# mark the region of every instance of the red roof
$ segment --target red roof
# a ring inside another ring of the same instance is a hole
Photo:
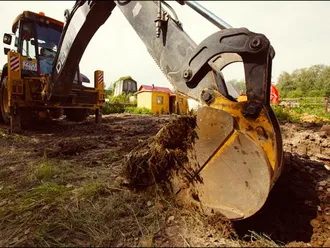
[[[152,86],[146,85],[142,85],[140,86],[138,91],[158,91],[167,93],[172,94],[174,93],[168,88],[166,87]]]

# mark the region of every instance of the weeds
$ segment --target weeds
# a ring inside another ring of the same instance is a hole
[[[102,113],[105,114],[120,113],[124,113],[125,111],[125,105],[115,104],[105,103],[102,108]]]
[[[56,173],[57,172],[55,166],[51,164],[46,161],[42,163],[41,163],[37,169],[35,173],[36,178],[40,181],[49,181]]]
[[[327,121],[329,121],[330,119],[330,114],[325,113],[325,110],[323,106],[311,106],[307,104],[302,104],[298,107],[293,107],[292,110],[296,112],[299,115],[313,115],[322,119],[324,119]]]
[[[136,100],[132,101],[129,99],[134,95],[130,94],[121,94],[117,96],[111,96],[109,100],[111,100],[109,102],[105,103],[104,104],[102,108],[102,113],[105,114],[119,113],[123,113],[125,112],[125,108],[128,106],[136,107],[137,103]]]
[[[288,122],[296,122],[300,120],[299,116],[293,112],[286,108],[278,105],[273,105],[272,108],[276,116],[279,121]]]
[[[309,116],[309,119],[313,119],[314,122],[326,121],[330,121],[330,113],[326,113],[325,104],[325,99],[322,97],[303,97],[299,98],[292,98],[284,99],[283,102],[289,106],[285,107],[276,105],[272,106],[274,110],[280,112],[282,109],[287,114],[285,115],[290,115],[294,117],[294,118],[298,117],[298,119],[293,121],[305,121],[303,117]],[[280,117],[279,120],[283,117],[282,113],[278,113]],[[285,120],[287,118],[282,118]]]
[[[118,243],[134,245],[138,244],[137,239],[150,240],[149,235],[153,235],[149,231],[150,225],[155,225],[158,220],[153,213],[150,217],[145,198],[140,195],[136,195],[127,190],[122,190],[115,186],[110,185],[105,181],[96,181],[87,177],[82,177],[83,168],[76,164],[72,172],[72,165],[54,160],[43,158],[29,165],[24,172],[24,176],[18,177],[15,182],[16,187],[12,185],[1,185],[0,192],[0,232],[1,238],[0,245],[5,246],[87,246],[93,245],[100,246],[111,246]],[[79,174],[79,182],[75,185],[69,184],[76,179]],[[14,175],[4,173],[5,177]],[[143,237],[144,233],[149,237]]]
[[[250,241],[249,246],[252,243],[256,246],[271,247],[280,247],[276,242],[271,239],[268,235],[264,234],[259,234],[254,231],[250,231],[250,235],[248,235],[244,238],[250,238]]]
[[[144,108],[134,107],[126,107],[125,109],[125,113],[138,114],[152,114],[152,111],[150,109],[143,107]]]
[[[91,181],[83,184],[81,188],[78,190],[77,197],[79,199],[84,199],[93,200],[100,196],[105,195],[109,192],[105,184],[98,182]]]
[[[68,188],[57,184],[52,182],[45,182],[40,185],[33,188],[30,191],[21,193],[18,194],[19,198],[17,205],[18,209],[20,213],[24,211],[34,210],[37,207],[44,207],[49,204],[50,205],[56,205],[59,201],[63,201],[65,196],[68,191]]]

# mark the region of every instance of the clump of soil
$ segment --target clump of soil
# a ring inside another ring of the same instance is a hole
[[[166,183],[173,173],[183,171],[184,166],[188,161],[188,151],[192,146],[196,137],[195,129],[196,125],[196,118],[189,116],[183,116],[169,123],[160,130],[157,135],[147,140],[133,150],[129,154],[124,167],[125,176],[129,179],[131,185],[137,188],[148,186],[155,183],[164,182]]]
[[[238,236],[234,227],[234,224],[223,215],[219,213],[214,214],[216,215],[206,217],[206,221],[208,225],[213,227],[222,234],[223,237],[229,239],[236,239],[239,237]]]
[[[84,152],[97,147],[97,143],[95,141],[91,140],[84,140],[84,142],[83,142],[79,139],[75,140],[71,140],[67,141],[68,140],[62,140],[56,144],[56,149],[46,153],[48,158],[62,157],[75,156],[79,155]]]

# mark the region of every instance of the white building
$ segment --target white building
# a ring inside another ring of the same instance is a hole
[[[137,92],[137,82],[129,76],[125,77],[122,77],[117,80],[114,84],[114,96],[116,96],[124,93],[127,94],[131,93],[132,94]]]

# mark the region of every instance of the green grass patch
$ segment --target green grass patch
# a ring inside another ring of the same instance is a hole
[[[142,108],[136,107],[126,107],[125,109],[125,113],[136,114],[152,114],[152,111],[150,109],[143,107]]]
[[[117,105],[106,103],[105,103],[102,108],[102,113],[105,114],[122,113],[126,112],[125,111],[125,105],[121,105],[115,104]]]
[[[298,114],[291,110],[282,106],[276,105],[272,105],[272,108],[278,120],[282,122],[298,122],[300,119]]]
[[[40,181],[47,181],[51,180],[53,176],[55,176],[57,171],[55,166],[47,161],[43,162],[36,168],[35,174],[36,178]]]
[[[300,115],[309,114],[307,115],[312,115],[326,119],[328,122],[330,119],[330,113],[325,113],[325,108],[322,106],[313,106],[306,104],[301,104],[297,107],[293,107],[292,110],[296,112],[296,113]]]
[[[65,202],[63,198],[66,196],[69,190],[66,186],[59,185],[53,182],[45,182],[33,188],[29,191],[19,194],[21,195],[20,200],[19,200],[17,205],[20,211],[26,211],[35,209],[37,207],[43,207],[48,204],[52,205],[56,204],[60,201],[64,203]]]
[[[62,173],[61,170],[58,165],[60,163],[55,160],[47,159],[46,157],[42,157],[42,158],[37,160],[30,163],[25,170],[21,180],[20,181],[21,186],[26,188],[39,184],[43,182],[49,182],[53,181],[54,177]]]
[[[111,191],[108,190],[106,185],[103,183],[95,181],[88,181],[90,182],[85,182],[79,190],[78,188],[77,194],[77,198],[80,199],[84,199],[93,200],[99,197],[100,196],[104,196]]]

